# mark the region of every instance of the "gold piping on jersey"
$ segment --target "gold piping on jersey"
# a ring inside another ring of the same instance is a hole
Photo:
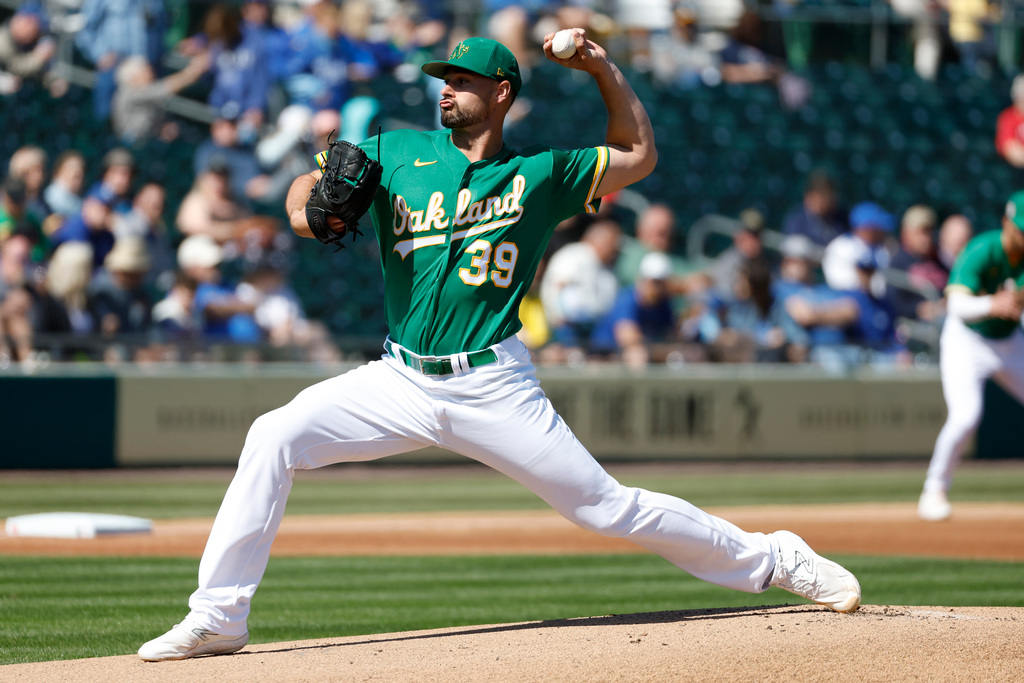
[[[586,213],[597,213],[597,208],[594,204],[595,196],[599,185],[607,168],[609,159],[609,153],[607,147],[603,146],[595,148],[598,153],[594,174],[594,178],[589,191],[585,204]]]

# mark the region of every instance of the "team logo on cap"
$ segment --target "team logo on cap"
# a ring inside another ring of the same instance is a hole
[[[453,50],[449,58],[451,60],[460,58],[466,54],[470,49],[461,41]]]
[[[1014,220],[1017,209],[1016,205],[1013,201],[1009,201],[1006,206],[1006,216],[1012,220]]]

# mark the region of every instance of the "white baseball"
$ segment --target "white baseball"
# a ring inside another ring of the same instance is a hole
[[[553,36],[551,46],[553,54],[560,59],[567,59],[573,56],[576,51],[575,37],[573,31],[569,30],[560,30]]]

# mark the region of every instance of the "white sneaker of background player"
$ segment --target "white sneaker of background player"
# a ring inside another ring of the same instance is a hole
[[[853,612],[859,608],[861,597],[861,588],[855,576],[839,564],[818,555],[797,535],[788,531],[778,531],[771,534],[778,544],[779,552],[776,565],[770,585],[779,587],[800,596],[826,606],[837,612]]]
[[[945,492],[943,491],[935,491],[931,492],[923,492],[920,497],[918,505],[918,515],[922,520],[931,521],[937,521],[944,520],[950,517],[951,513],[951,505]]]
[[[205,629],[187,618],[165,634],[142,645],[138,652],[139,657],[146,661],[176,660],[205,655],[234,653],[244,647],[250,637],[248,633],[238,636],[221,635]]]

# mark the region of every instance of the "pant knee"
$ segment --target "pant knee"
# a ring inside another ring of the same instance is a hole
[[[570,519],[581,528],[609,537],[624,537],[635,531],[636,521],[639,514],[639,506],[638,502],[639,490],[622,487],[613,495],[606,495],[593,503],[576,508],[575,513]]]

